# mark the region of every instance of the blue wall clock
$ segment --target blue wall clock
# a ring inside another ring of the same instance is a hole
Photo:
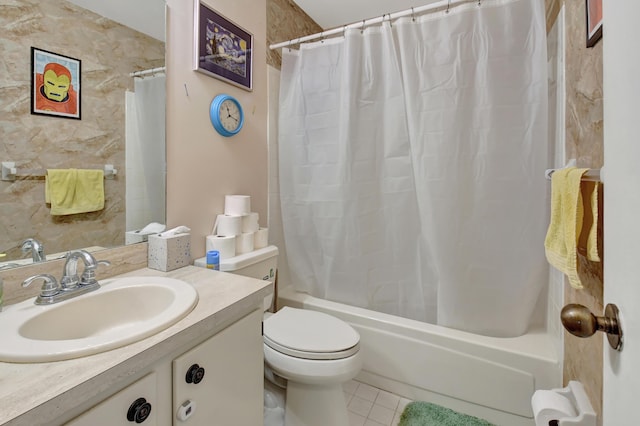
[[[230,137],[236,134],[242,129],[244,121],[244,115],[243,110],[239,102],[232,96],[225,94],[220,94],[215,97],[212,102],[210,108],[210,118],[213,126],[218,133],[226,137]]]

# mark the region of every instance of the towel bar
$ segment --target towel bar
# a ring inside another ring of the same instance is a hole
[[[582,177],[582,181],[587,181],[602,182],[601,178],[601,174],[599,169],[590,169],[584,173]],[[548,169],[545,171],[545,175],[546,179],[550,180],[552,175],[556,170],[561,170],[559,169]]]
[[[15,165],[15,162],[2,162],[1,165],[2,171],[1,180],[6,181],[15,181],[17,177],[29,177],[44,178],[47,172],[46,169],[22,169],[18,170]],[[117,171],[112,164],[105,164],[103,169],[104,171],[104,179],[113,179],[117,175]]]

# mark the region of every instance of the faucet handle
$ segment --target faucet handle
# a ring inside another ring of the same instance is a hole
[[[96,270],[98,265],[103,265],[110,266],[111,262],[104,260],[99,260],[93,265],[86,265],[80,280],[80,285],[92,285],[97,283],[96,276]]]
[[[61,290],[57,282],[56,278],[49,274],[37,274],[39,275],[32,276],[28,278],[21,283],[22,287],[27,287],[33,282],[40,279],[44,280],[44,282],[41,289],[40,298],[46,297],[50,297],[56,294]]]

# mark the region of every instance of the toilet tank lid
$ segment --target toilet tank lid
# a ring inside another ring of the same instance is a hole
[[[232,272],[252,265],[259,262],[272,258],[278,255],[278,247],[272,245],[236,256],[220,260],[220,271]]]

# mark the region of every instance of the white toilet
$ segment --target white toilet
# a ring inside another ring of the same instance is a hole
[[[265,377],[279,386],[286,386],[285,426],[349,426],[348,415],[342,385],[356,376],[363,364],[359,351],[359,335],[350,325],[335,317],[316,311],[285,307],[273,314],[266,312],[263,323],[265,370]],[[274,245],[221,261],[219,270],[271,281],[275,278],[278,250]],[[265,299],[265,312],[271,305],[273,295]],[[198,258],[196,265],[201,267],[202,260]]]

